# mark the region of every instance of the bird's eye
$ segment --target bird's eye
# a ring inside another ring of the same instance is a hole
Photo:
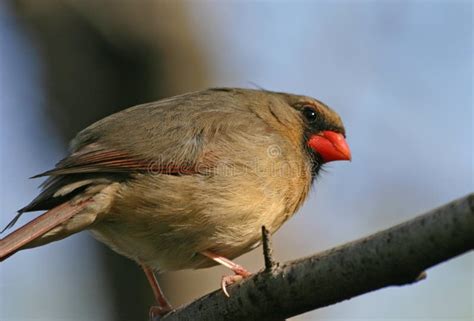
[[[302,112],[305,118],[310,122],[314,122],[317,118],[318,117],[317,113],[314,109],[313,107],[309,106],[304,106],[302,110]]]

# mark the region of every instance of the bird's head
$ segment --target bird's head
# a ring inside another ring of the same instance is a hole
[[[308,152],[313,162],[313,169],[316,173],[323,164],[334,161],[351,161],[351,152],[346,140],[346,135],[344,126],[340,117],[335,111],[323,103],[311,97],[279,93],[280,97],[285,101],[285,105],[291,107],[291,113],[299,124],[294,127],[303,129],[298,131],[302,137],[304,147]]]
[[[301,97],[292,106],[300,113],[302,121],[304,125],[304,138],[305,144],[311,151],[319,162],[326,163],[334,161],[351,160],[351,153],[345,138],[345,129],[339,115],[323,103],[313,98]]]
[[[345,128],[339,115],[329,107],[320,101],[311,97],[271,91],[231,88],[221,88],[213,90],[223,92],[228,95],[238,96],[259,118],[264,120],[268,125],[277,130],[297,146],[301,146],[306,151],[312,162],[313,174],[316,174],[323,164],[334,161],[351,160],[351,153],[345,138]]]

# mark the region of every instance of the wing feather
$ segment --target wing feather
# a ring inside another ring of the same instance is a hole
[[[46,171],[31,178],[72,174],[104,172],[102,173],[127,172],[144,172],[148,171],[154,174],[194,174],[198,173],[196,164],[182,164],[162,163],[156,160],[141,159],[134,157],[123,151],[111,150],[101,150],[91,151],[84,153],[73,154],[58,163],[54,169]]]

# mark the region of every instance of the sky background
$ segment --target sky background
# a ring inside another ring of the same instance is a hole
[[[301,1],[231,2],[191,1],[186,3],[186,14],[204,51],[211,77],[207,86],[262,87],[266,89],[308,95],[318,98],[339,112],[345,124],[354,161],[330,164],[302,209],[274,235],[274,252],[278,260],[285,261],[318,252],[394,225],[473,191],[473,163],[472,40],[472,3],[467,1]],[[35,196],[39,182],[27,178],[49,168],[66,153],[41,107],[46,102],[41,82],[42,69],[36,51],[10,11],[0,4],[0,169],[0,222],[3,227],[19,209]],[[0,320],[110,320],[114,308],[104,294],[91,237],[86,232],[68,239],[33,251],[24,251],[0,265]],[[290,320],[408,320],[467,321],[473,319],[474,291],[474,255],[470,253],[446,262],[427,271],[429,278],[412,286],[386,288],[325,308],[295,317]],[[178,280],[191,289],[183,297],[171,297],[172,302],[186,302],[218,287],[223,268],[171,273],[170,280]],[[254,272],[262,267],[260,248],[237,260]],[[203,285],[197,279],[210,280]]]

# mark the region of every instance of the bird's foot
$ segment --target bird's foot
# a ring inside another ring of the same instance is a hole
[[[231,275],[223,276],[221,282],[221,288],[226,297],[230,297],[230,295],[227,290],[227,286],[237,283],[250,276],[252,274],[242,267],[238,267],[240,268],[233,269],[233,270],[235,274]]]
[[[173,309],[169,306],[151,306],[149,312],[149,320],[152,321],[156,321],[160,320],[160,318],[169,313]]]
[[[236,263],[222,256],[216,254],[210,251],[202,251],[201,254],[230,269],[235,273],[235,275],[223,276],[221,282],[221,286],[222,290],[227,297],[231,297],[230,296],[227,290],[227,286],[239,282],[243,279],[251,276],[251,273],[243,267]]]

